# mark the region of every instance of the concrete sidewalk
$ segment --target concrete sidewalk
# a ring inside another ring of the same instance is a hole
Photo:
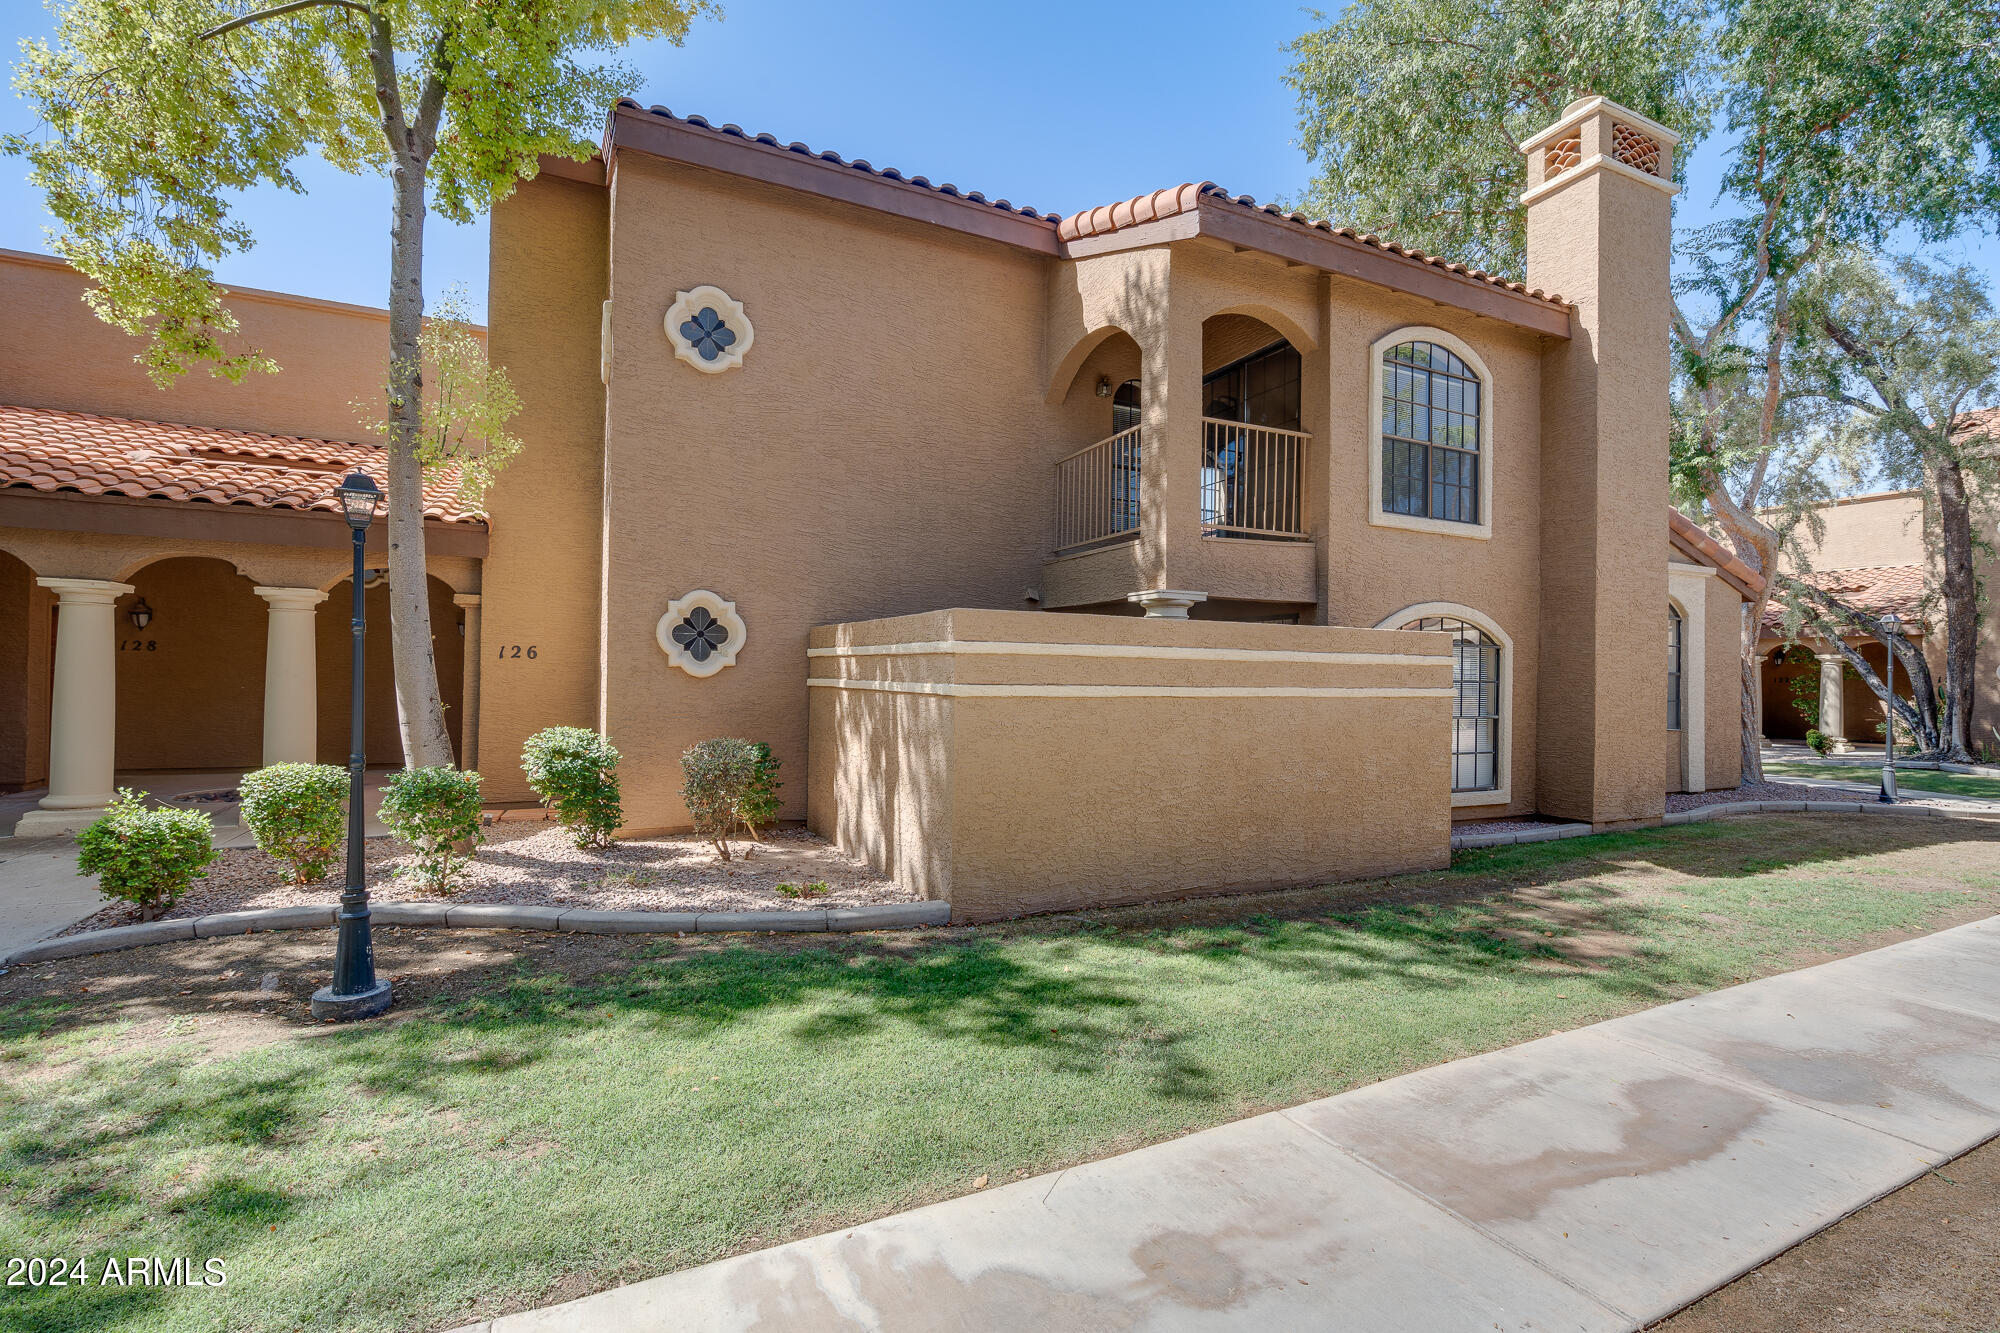
[[[1627,1330],[1647,1325],[2000,1130],[2000,916],[1971,926],[1414,1073],[1335,1097],[840,1231],[475,1326],[484,1333],[635,1333],[640,1330],[1409,1330]]]

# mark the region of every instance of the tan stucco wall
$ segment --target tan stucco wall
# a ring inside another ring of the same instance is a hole
[[[117,599],[117,703],[116,764],[120,770],[203,769],[247,769],[260,765],[268,605],[251,590],[255,585],[223,560],[178,557],[148,565],[126,579],[136,590]],[[142,598],[154,613],[144,631],[131,627],[126,613]]]
[[[33,571],[16,559],[0,551],[0,793],[35,786],[47,779],[52,595],[35,584]]]
[[[532,732],[551,725],[598,726],[601,543],[603,506],[604,394],[599,369],[601,308],[608,292],[608,195],[604,188],[545,175],[524,185],[493,211],[491,228],[490,357],[507,370],[525,404],[513,427],[526,444],[488,496],[492,536],[483,572],[480,757],[488,800],[532,800],[518,765],[523,743]],[[684,493],[685,481],[667,493]]]
[[[1048,550],[1055,459],[1102,434],[1110,410],[1087,383],[1058,405],[1045,402],[1041,339],[1046,259],[992,243],[633,154],[621,157],[612,208],[612,377],[606,419],[603,721],[625,757],[625,811],[633,827],[683,825],[678,754],[700,738],[732,733],[770,742],[790,773],[804,772],[807,717],[800,666],[810,626],[963,604],[1025,608]],[[755,348],[741,369],[705,376],[673,358],[661,321],[677,290],[710,282],[744,303],[756,330]],[[673,669],[655,642],[655,624],[670,599],[704,587],[736,602],[749,634],[738,664],[706,680]],[[803,815],[801,783],[788,784],[786,815]]]
[[[237,384],[196,369],[162,391],[133,360],[143,343],[98,319],[82,300],[88,281],[59,260],[0,250],[0,292],[10,317],[0,323],[0,403],[343,440],[373,440],[353,404],[381,402],[388,358],[386,311],[258,291],[236,291],[229,299],[244,345],[258,347],[279,364],[278,373],[248,375]]]
[[[1571,180],[1527,205],[1528,281],[1574,304],[1574,337],[1551,347],[1544,365],[1540,484],[1542,597],[1538,805],[1544,812],[1605,824],[1659,818],[1664,796],[1653,765],[1628,763],[1620,753],[1656,754],[1661,722],[1630,701],[1658,697],[1659,656],[1633,647],[1665,642],[1665,570],[1657,554],[1657,534],[1666,506],[1670,201],[1664,192],[1609,169],[1578,169]],[[1608,115],[1584,126],[1587,143],[1609,134]]]
[[[950,900],[957,921],[1444,866],[1449,861],[1449,643],[1442,636],[1359,630],[954,610],[812,630],[809,678],[852,683],[810,687],[812,757],[807,776],[810,825],[927,897]]]
[[[1706,619],[1705,773],[1707,790],[1729,789],[1740,785],[1742,772],[1742,694],[1740,654],[1744,601],[1738,593],[1718,578],[1708,582],[1704,604]]]
[[[346,766],[349,740],[352,639],[350,627],[352,583],[345,578],[331,588],[328,600],[318,606],[314,622],[318,711],[317,744],[319,763]],[[395,697],[387,580],[379,580],[363,591],[367,623],[365,692],[368,718],[366,753],[369,765],[402,765],[402,750]],[[434,576],[428,581],[433,650],[447,727],[455,755],[462,753],[463,640],[459,626],[463,613],[452,601],[452,589]]]
[[[1514,642],[1501,671],[1514,722],[1509,802],[1457,808],[1459,818],[1488,819],[1535,810],[1541,648],[1537,631],[1542,609],[1540,428],[1542,338],[1497,323],[1346,281],[1329,280],[1325,369],[1327,395],[1326,435],[1324,498],[1326,525],[1319,549],[1324,623],[1375,626],[1411,606],[1436,602],[1466,607],[1494,621]],[[1467,342],[1485,362],[1492,376],[1494,486],[1489,501],[1493,535],[1484,540],[1370,525],[1368,520],[1370,473],[1381,465],[1370,394],[1375,342],[1413,325],[1441,328]]]
[[[1928,563],[1924,549],[1921,497],[1912,493],[1898,492],[1850,499],[1821,507],[1818,512],[1825,529],[1817,542],[1803,528],[1800,545],[1807,562],[1815,569],[1849,569]],[[1781,563],[1787,570],[1796,570],[1799,563],[1788,550]]]

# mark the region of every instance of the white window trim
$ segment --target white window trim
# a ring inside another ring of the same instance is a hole
[[[1508,633],[1489,617],[1467,606],[1446,602],[1426,602],[1409,606],[1381,620],[1374,628],[1395,630],[1414,620],[1435,617],[1448,617],[1461,620],[1481,630],[1500,644],[1501,693],[1502,697],[1496,767],[1499,784],[1495,789],[1451,793],[1452,808],[1497,806],[1511,802],[1513,746],[1512,728],[1515,711],[1515,684],[1514,641]]]
[[[1684,566],[1670,561],[1668,569],[1668,598],[1681,610],[1683,621],[1682,658],[1682,730],[1687,756],[1687,789],[1692,793],[1706,790],[1705,682],[1707,671],[1707,655],[1705,639],[1705,604],[1708,585],[1717,575],[1712,568]]]
[[[1482,357],[1461,339],[1445,330],[1427,326],[1404,326],[1384,336],[1370,346],[1369,451],[1369,523],[1374,526],[1404,529],[1460,538],[1484,540],[1492,538],[1494,501],[1493,484],[1495,443],[1493,429],[1494,379]],[[1454,353],[1478,374],[1481,384],[1479,487],[1480,516],[1477,524],[1385,512],[1383,505],[1382,455],[1383,451],[1383,354],[1404,342],[1431,341]]]

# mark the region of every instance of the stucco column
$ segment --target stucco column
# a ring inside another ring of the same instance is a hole
[[[78,830],[95,820],[115,794],[116,650],[116,598],[135,591],[130,584],[88,579],[40,578],[37,583],[58,596],[58,616],[51,709],[49,791],[36,808],[23,815],[15,831],[22,837]]]
[[[1670,370],[1672,131],[1631,110],[1592,96],[1571,104],[1553,126],[1526,142],[1526,275],[1531,286],[1562,294],[1571,306],[1571,338],[1545,340],[1540,368],[1540,440],[1494,440],[1498,468],[1507,476],[1538,452],[1539,508],[1508,511],[1505,490],[1489,498],[1497,531],[1535,520],[1540,524],[1541,622],[1536,687],[1537,806],[1544,814],[1608,825],[1659,820],[1665,809],[1659,761],[1660,714],[1639,702],[1661,697],[1659,646],[1665,640],[1667,600],[1658,532],[1669,502],[1661,443],[1669,435]],[[1508,393],[1505,381],[1488,392]]]
[[[256,587],[252,590],[269,604],[264,700],[262,764],[315,763],[317,758],[317,711],[315,608],[329,596],[318,588]]]
[[[1836,652],[1816,654],[1820,667],[1819,708],[1819,729],[1829,742],[1833,753],[1851,753],[1854,747],[1844,733],[1844,659]]]
[[[460,768],[475,771],[479,764],[480,669],[484,659],[481,644],[481,595],[460,593],[454,595],[453,602],[463,610],[463,644],[461,741]]]
[[[1142,432],[1140,552],[1143,576],[1155,589],[1176,587],[1176,567],[1185,568],[1199,541],[1202,464],[1202,325],[1191,295],[1176,295],[1171,257],[1164,250],[1143,275],[1143,309],[1132,330],[1142,352],[1141,405]]]

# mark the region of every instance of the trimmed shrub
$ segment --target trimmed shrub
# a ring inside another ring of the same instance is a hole
[[[346,828],[347,771],[337,766],[287,763],[272,765],[247,774],[240,785],[242,819],[261,851],[288,865],[295,886],[322,881],[341,855]]]
[[[1811,750],[1820,755],[1825,756],[1830,751],[1830,743],[1827,737],[1816,727],[1808,730],[1805,736],[1805,742]]]
[[[99,876],[99,887],[105,895],[137,904],[154,916],[171,906],[194,880],[205,877],[206,869],[220,854],[212,847],[212,824],[208,814],[190,810],[146,807],[146,793],[120,788],[104,815],[77,834],[79,874]]]
[[[731,859],[727,838],[737,825],[744,822],[743,806],[757,772],[757,746],[740,738],[719,738],[700,742],[684,752],[681,759],[684,775],[682,798],[692,818],[695,831],[711,840],[724,862]]]
[[[761,828],[775,823],[781,804],[778,794],[783,785],[776,776],[781,765],[767,743],[757,742],[752,744],[755,755],[750,782],[740,802],[739,813],[752,841],[759,838]]]
[[[615,771],[621,757],[605,736],[585,728],[560,726],[545,729],[528,738],[522,756],[522,767],[532,791],[574,837],[578,847],[586,849],[608,845],[622,820],[619,781]]]
[[[480,776],[476,773],[442,766],[392,772],[385,785],[380,818],[396,837],[414,850],[415,863],[409,870],[425,889],[439,893],[451,893],[478,843],[482,842]]]

